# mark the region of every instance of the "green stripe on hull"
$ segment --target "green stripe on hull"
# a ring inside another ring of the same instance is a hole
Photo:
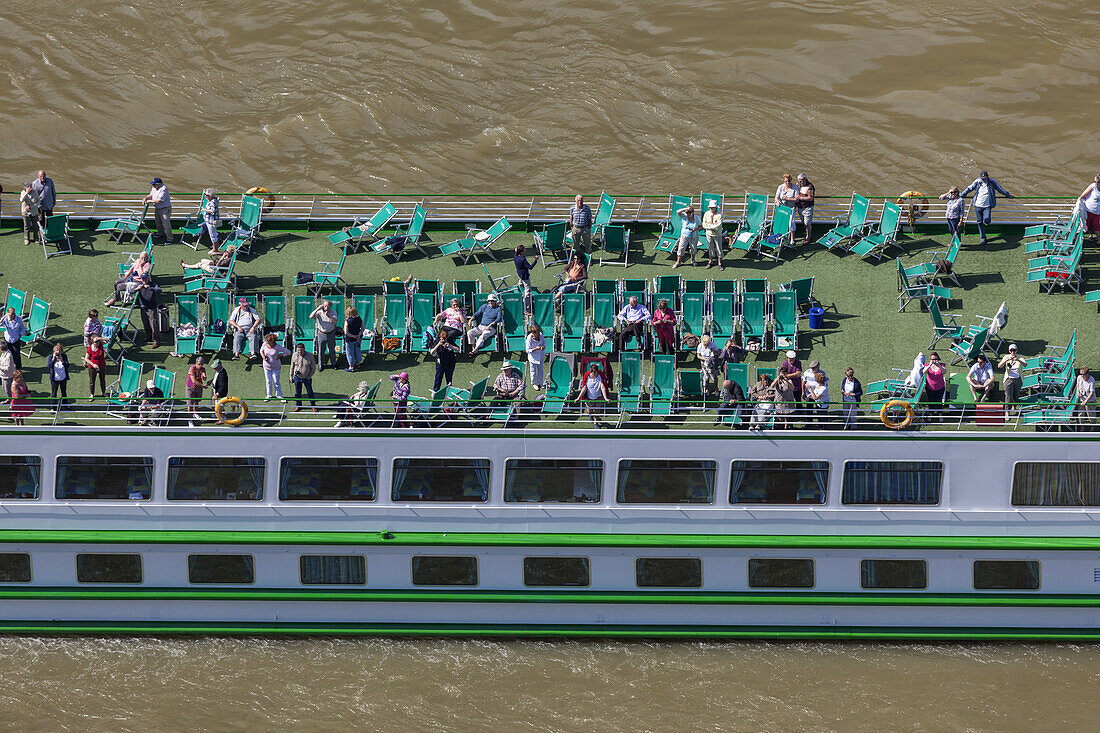
[[[1046,551],[1055,550],[1100,551],[1100,537],[888,536],[846,535],[710,535],[666,534],[414,532],[233,531],[153,530],[12,530],[0,530],[0,543],[133,544],[312,545],[494,547],[604,547],[701,548],[841,549],[894,550],[1003,550]]]

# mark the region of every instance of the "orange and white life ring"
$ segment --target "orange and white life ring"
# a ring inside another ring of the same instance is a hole
[[[264,200],[265,202],[262,207],[262,213],[267,214],[273,210],[275,202],[275,197],[268,188],[260,186],[250,188],[246,191],[246,195],[253,195]]]
[[[215,414],[219,421],[230,426],[239,426],[245,421],[248,415],[248,407],[246,402],[235,396],[227,396],[220,399],[215,406]],[[239,409],[239,413],[237,417],[230,419],[225,419],[225,406],[230,404],[238,405]]]
[[[909,427],[915,419],[915,413],[911,404],[905,400],[895,399],[885,403],[880,410],[880,418],[883,424],[890,429],[899,430],[903,430]],[[895,420],[892,414],[895,410],[904,410],[904,417],[900,420]]]
[[[929,208],[929,200],[922,192],[910,190],[898,197],[896,201],[897,205],[907,207],[907,214],[910,220],[914,220],[925,215]]]

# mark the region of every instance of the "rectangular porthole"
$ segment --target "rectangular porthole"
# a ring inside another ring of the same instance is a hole
[[[484,502],[489,499],[490,461],[486,459],[463,459],[459,458],[443,459],[398,458],[393,461],[392,502]]]
[[[137,584],[143,581],[142,557],[138,554],[77,554],[76,561],[77,581],[81,583],[116,583]]]
[[[0,499],[37,499],[39,495],[41,474],[41,459],[37,456],[0,456]]]
[[[590,560],[585,557],[524,557],[523,562],[524,585],[532,587],[588,587],[590,583]]]
[[[806,558],[753,558],[748,560],[748,586],[755,588],[813,588],[815,583],[814,560]]]
[[[62,500],[150,500],[154,464],[152,457],[139,457],[59,456],[56,460],[57,471],[55,497]]]
[[[600,500],[603,475],[603,460],[589,460],[509,459],[506,463],[504,487],[504,501],[512,502],[594,503]]]
[[[843,479],[842,504],[937,505],[940,501],[943,465],[939,462],[897,461],[848,461],[845,465]]]
[[[197,554],[188,556],[188,581],[193,584],[251,584],[255,582],[254,558],[250,555],[224,554]]]
[[[478,566],[476,557],[462,556],[413,556],[412,561],[412,585],[457,586],[476,586],[478,582]]]
[[[636,586],[641,587],[689,588],[697,588],[702,586],[702,579],[701,558],[636,558]]]
[[[1037,590],[1040,586],[1040,562],[1033,560],[976,560],[973,564],[973,582],[975,590]]]
[[[731,465],[730,486],[730,502],[734,504],[748,503],[755,504],[822,504],[826,503],[829,471],[829,463],[825,461],[733,461]]]
[[[1100,506],[1100,463],[1068,462],[1017,462],[1014,467],[1011,502],[1015,506],[1028,506],[1091,507]]]
[[[714,500],[714,486],[717,463],[710,460],[621,460],[618,470],[617,501],[624,504],[666,504],[689,503],[711,504]]]
[[[337,555],[333,556],[317,555],[302,555],[300,559],[300,580],[303,585],[364,585],[367,581],[365,557],[357,555]]]
[[[865,589],[927,589],[927,562],[923,560],[898,559],[861,560],[861,587]]]
[[[30,555],[26,553],[0,553],[0,583],[23,583],[31,581],[31,568]]]
[[[314,501],[335,502],[354,501],[359,502],[376,500],[379,461],[375,458],[282,458],[279,492],[279,501]]]
[[[209,502],[232,501],[257,501],[262,499],[265,471],[265,460],[260,458],[217,457],[173,457],[169,459],[167,497],[169,501],[202,501]]]

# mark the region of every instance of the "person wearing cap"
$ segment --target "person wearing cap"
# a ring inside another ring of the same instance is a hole
[[[1017,344],[1010,344],[1008,353],[1000,359],[997,367],[1005,370],[1002,384],[1005,395],[1006,408],[1013,410],[1019,401],[1022,384],[1022,372],[1026,361],[1018,353]]]
[[[250,358],[258,358],[260,350],[260,340],[262,325],[262,321],[258,313],[245,297],[239,297],[237,306],[229,316],[229,326],[233,333],[233,360],[240,360],[243,342],[247,339],[250,346]]]
[[[202,398],[204,389],[207,384],[206,373],[203,356],[197,356],[194,363],[188,368],[185,384],[185,396],[187,400],[187,407],[189,426],[193,426],[194,422],[200,419],[197,412],[198,401]]]
[[[467,332],[467,341],[472,347],[470,356],[476,356],[486,343],[495,338],[503,321],[503,312],[495,293],[490,293],[486,301],[473,315],[470,320],[473,324]]]
[[[492,391],[495,397],[499,400],[511,401],[523,397],[525,392],[522,368],[518,368],[509,360],[505,359],[502,364],[500,373],[496,378],[492,386]]]
[[[570,210],[568,223],[571,228],[571,238],[575,249],[579,249],[580,245],[584,244],[586,254],[591,252],[592,247],[591,228],[593,220],[593,215],[590,207],[584,203],[583,196],[578,194],[573,205]]]
[[[138,394],[140,401],[138,406],[139,416],[139,425],[145,425],[159,422],[164,416],[163,403],[165,396],[160,388],[151,379],[146,381],[145,389]]]
[[[778,374],[786,376],[790,381],[793,395],[792,402],[797,404],[801,403],[801,398],[803,394],[803,373],[801,361],[798,359],[795,351],[791,350],[786,352],[786,358],[779,368]]]
[[[360,381],[355,392],[347,400],[340,403],[340,408],[334,428],[340,428],[350,425],[359,419],[367,405],[368,397],[371,387],[370,383],[366,381]]]
[[[969,370],[967,376],[967,381],[975,402],[983,402],[991,394],[995,384],[993,368],[988,362],[983,354],[978,354],[974,363]]]
[[[316,405],[312,383],[312,378],[317,370],[316,362],[312,355],[306,352],[303,344],[299,342],[296,346],[290,362],[290,370],[292,381],[295,386],[295,403],[294,412],[300,411],[302,402],[301,397],[303,388],[308,395],[313,412],[318,412]]]
[[[811,239],[813,214],[815,199],[815,187],[809,180],[805,173],[799,173],[796,182],[796,197],[795,201],[796,215],[796,222],[801,221],[805,230],[803,244],[809,244]],[[794,232],[792,228],[791,235],[793,239]]]
[[[39,213],[39,196],[34,190],[31,182],[26,182],[19,197],[23,224],[25,245],[29,245],[32,239],[37,240],[39,235],[38,219]]]
[[[947,200],[945,215],[949,232],[953,237],[957,236],[961,236],[961,224],[963,216],[965,212],[965,200],[960,195],[960,189],[956,186],[952,186],[947,192],[939,196],[939,200]]]
[[[1079,203],[1083,207],[1086,221],[1085,229],[1091,236],[1091,242],[1095,243],[1100,237],[1100,174],[1097,174],[1089,185],[1079,197]]]
[[[171,220],[171,201],[169,191],[160,177],[154,177],[150,183],[151,189],[150,193],[141,200],[143,204],[153,203],[154,215],[157,231],[163,236],[165,244],[173,244],[173,238]]]
[[[204,194],[206,201],[201,211],[202,220],[201,225],[201,230],[206,232],[210,242],[212,250],[217,250],[218,238],[217,228],[220,217],[220,202],[213,188],[208,188],[204,190]],[[201,241],[201,236],[202,232],[200,231],[198,241]]]
[[[337,356],[335,351],[336,339],[336,329],[339,324],[336,312],[333,308],[331,301],[326,299],[308,316],[315,321],[316,354],[317,358],[318,372],[324,371],[325,365],[325,353],[327,348],[332,367],[336,368]]]
[[[152,281],[151,273],[146,272],[137,280],[137,288],[134,292],[134,299],[139,308],[140,316],[147,343],[153,348],[159,348],[158,334],[155,324],[155,316],[158,306],[157,296],[161,292],[161,288]]]
[[[705,269],[709,269],[717,263],[719,270],[725,270],[721,258],[722,254],[721,250],[723,230],[723,217],[716,199],[710,199],[707,204],[707,208],[702,218],[702,226],[706,236],[708,248],[708,263]]]
[[[1075,393],[1076,411],[1082,426],[1086,429],[1090,429],[1095,417],[1096,392],[1094,379],[1090,374],[1090,368],[1086,366],[1080,368],[1075,384]]]
[[[403,371],[397,375],[390,375],[390,379],[394,382],[394,386],[391,395],[395,412],[394,419],[394,427],[410,427],[407,418],[407,403],[411,390],[410,379],[407,371]]]
[[[47,218],[52,215],[56,201],[56,190],[53,180],[47,176],[45,170],[39,170],[35,179],[32,183],[32,189],[38,198],[38,221],[44,228]]]
[[[698,232],[701,222],[693,206],[689,205],[674,212],[682,221],[681,235],[676,250],[677,257],[672,269],[679,266],[684,255],[688,254],[690,258],[690,265],[695,266],[695,255],[698,244]]]
[[[990,177],[987,171],[983,170],[975,180],[960,193],[960,198],[965,199],[968,194],[974,191],[973,205],[980,237],[980,244],[987,245],[987,238],[986,227],[990,226],[992,209],[996,207],[996,196],[998,192],[1008,200],[1014,197],[1003,189],[998,182]]]
[[[212,408],[216,408],[218,402],[229,394],[229,385],[228,374],[224,368],[220,359],[214,359],[211,364],[214,374],[208,383],[211,387],[211,402]],[[216,423],[221,424],[223,421],[219,418]]]

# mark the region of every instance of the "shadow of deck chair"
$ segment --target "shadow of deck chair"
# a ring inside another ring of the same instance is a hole
[[[21,353],[29,358],[33,355],[34,348],[37,343],[44,340],[50,314],[50,303],[36,296],[32,300],[26,331],[20,338],[20,342],[24,347]]]
[[[376,336],[377,327],[375,313],[375,295],[355,295],[352,300],[352,304],[363,322],[363,334],[360,344],[361,353],[365,355],[373,353]]]
[[[683,221],[675,212],[691,205],[691,197],[671,195],[669,199],[668,217],[660,223],[661,229],[654,247],[654,252],[665,252],[673,255],[682,233]]]
[[[908,304],[915,300],[926,305],[930,300],[940,298],[950,302],[952,293],[950,289],[926,283],[914,283],[910,281],[899,258],[897,264],[899,296],[899,312],[903,312]]]
[[[127,216],[102,220],[95,229],[95,234],[108,233],[115,244],[122,244],[125,237],[132,237],[140,242],[139,232],[146,230],[149,234],[151,243],[152,232],[148,232],[145,223],[151,203],[146,203],[140,213],[136,210],[130,210]]]
[[[64,254],[72,254],[69,225],[69,214],[54,214],[46,218],[45,225],[39,224],[39,235],[43,248],[45,258],[48,259],[53,256]],[[56,246],[57,250],[52,252],[47,248],[51,245]]]
[[[845,243],[849,244],[857,237],[861,235],[866,225],[866,219],[869,208],[869,199],[853,192],[847,214],[837,218],[835,225],[821,237],[817,240],[818,244],[830,250],[846,250]]]
[[[236,252],[250,253],[252,243],[259,238],[264,201],[260,198],[254,196],[246,195],[242,197],[239,217],[230,221],[228,234],[219,246],[221,250],[227,249],[229,245],[233,245]]]
[[[199,297],[195,294],[178,294],[176,298],[176,319],[173,330],[174,338],[173,356],[192,356],[199,353],[202,337],[201,321],[199,311]]]
[[[640,352],[622,352],[620,356],[620,367],[618,376],[619,426],[632,415],[637,414],[640,409],[640,403],[643,386],[642,367],[642,356]]]
[[[565,244],[566,230],[567,226],[566,222],[556,222],[547,225],[540,231],[532,231],[534,243],[539,253],[541,262],[544,269],[550,264],[560,264],[568,261],[569,251]]]
[[[895,244],[900,222],[900,209],[897,204],[889,201],[883,201],[883,208],[879,221],[871,226],[867,234],[850,246],[849,250],[860,257],[865,259],[872,256],[879,260],[884,256],[886,248]]]
[[[794,234],[794,208],[782,205],[775,208],[773,215],[765,235],[758,238],[757,243],[758,249],[761,255],[769,257],[778,263],[783,245],[791,245]]]
[[[227,293],[209,293],[207,299],[207,314],[203,322],[204,326],[202,340],[203,351],[211,351],[216,354],[224,348],[224,342],[229,331],[228,321],[230,312],[229,297]]]
[[[658,354],[653,356],[653,365],[654,373],[650,385],[650,414],[657,416],[671,416],[673,402],[675,395],[675,383],[676,379],[675,356],[671,355]]]
[[[748,252],[756,248],[758,242],[765,234],[764,229],[767,219],[768,198],[766,195],[746,193],[745,198],[745,213],[744,217],[736,221],[737,229],[734,235],[730,239],[730,248]]]
[[[123,358],[119,363],[120,371],[119,378],[107,387],[107,414],[114,417],[126,418],[131,417],[130,409],[134,402],[134,398],[142,386],[142,365],[138,362]]]
[[[560,325],[561,351],[567,353],[580,353],[585,351],[585,340],[587,332],[587,327],[585,309],[585,293],[567,293],[562,296],[561,303],[561,320]]]
[[[413,213],[407,225],[398,225],[393,236],[378,240],[367,245],[373,252],[381,254],[388,254],[393,257],[395,262],[400,261],[410,247],[414,247],[426,257],[430,257],[429,253],[420,244],[421,239],[429,240],[424,231],[426,220],[426,212],[419,203],[415,205]]]
[[[388,201],[373,215],[365,222],[355,218],[352,225],[344,229],[329,235],[328,239],[333,245],[344,248],[350,248],[354,251],[357,251],[364,238],[379,239],[379,233],[397,213],[396,208]]]
[[[623,225],[606,225],[603,230],[603,236],[600,257],[600,265],[604,265],[604,254],[621,255],[621,261],[611,260],[606,264],[628,266],[629,252],[629,234]]]

